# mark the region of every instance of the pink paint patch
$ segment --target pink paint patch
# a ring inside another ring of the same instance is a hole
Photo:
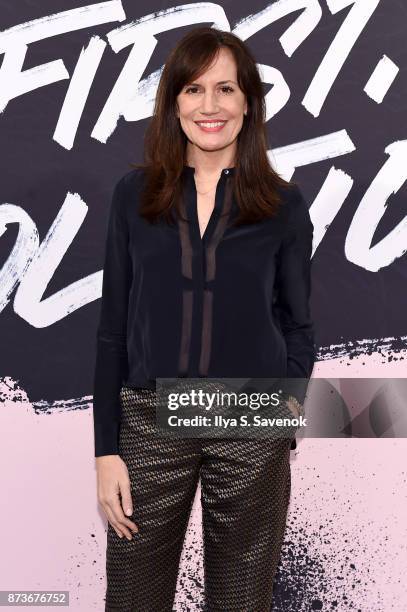
[[[407,494],[404,469],[405,439],[386,440],[366,439],[307,439],[299,441],[298,448],[292,455],[292,494],[280,572],[276,580],[276,603],[288,597],[289,606],[275,609],[307,610],[319,600],[326,604],[338,600],[337,610],[401,611],[407,609],[407,595],[404,585],[404,574],[407,563],[405,509]],[[97,503],[96,476],[93,452],[93,422],[89,398],[52,402],[32,402],[10,377],[0,382],[0,425],[3,436],[0,450],[3,495],[0,535],[3,551],[7,551],[7,563],[1,564],[2,589],[58,589],[70,591],[70,610],[102,610],[105,590],[105,569],[106,521]],[[198,488],[182,555],[175,611],[180,612],[203,601],[202,535],[201,512]],[[361,360],[366,362],[369,373],[396,376],[395,369],[389,369],[389,362],[381,363],[382,356],[356,357],[349,366],[336,360],[317,363],[312,376],[368,376]],[[293,608],[295,593],[305,593],[301,604]]]

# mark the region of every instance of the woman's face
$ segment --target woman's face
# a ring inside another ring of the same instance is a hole
[[[180,124],[190,143],[206,151],[220,150],[233,145],[242,126],[244,115],[247,111],[247,104],[246,97],[239,87],[237,81],[237,68],[232,54],[227,48],[222,48],[212,66],[198,78],[184,86],[177,98],[178,109],[177,114],[180,120]],[[215,124],[221,121],[220,125]]]

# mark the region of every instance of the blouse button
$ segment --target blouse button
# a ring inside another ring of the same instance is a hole
[[[223,172],[226,174],[230,173],[229,172],[229,170],[227,169]]]

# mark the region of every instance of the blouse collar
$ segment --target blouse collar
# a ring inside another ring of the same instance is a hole
[[[227,175],[234,175],[236,168],[234,165],[233,167],[229,167],[225,168],[222,169],[222,174]],[[186,174],[193,175],[195,174],[195,167],[184,165],[184,171]]]

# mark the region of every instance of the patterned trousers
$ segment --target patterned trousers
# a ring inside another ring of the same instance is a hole
[[[139,532],[132,535],[132,539],[119,538],[109,522],[107,534],[106,565],[107,583],[105,612],[172,612],[182,548],[199,477],[201,481],[201,494],[204,566],[205,612],[270,612],[274,577],[280,557],[291,488],[290,453],[291,438],[242,439],[184,438],[156,435],[155,390],[122,387],[120,395],[122,411],[119,452],[128,469],[134,509],[131,518],[139,527]]]

